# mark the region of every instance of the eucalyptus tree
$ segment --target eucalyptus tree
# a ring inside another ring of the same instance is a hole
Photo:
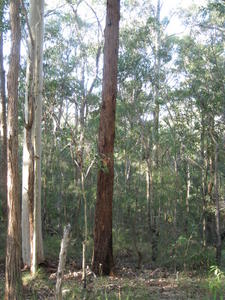
[[[117,65],[118,59],[119,37],[120,2],[119,1],[107,0],[104,53],[103,81],[102,94],[102,104],[101,109],[98,142],[98,147],[100,163],[101,165],[98,171],[97,188],[97,194],[95,214],[94,235],[94,249],[92,263],[92,268],[96,274],[108,274],[112,271],[113,265],[112,230],[112,208],[113,194],[114,172],[114,149],[115,127],[115,117],[117,88]]]
[[[32,274],[36,272],[37,264],[43,261],[44,257],[43,248],[42,230],[41,209],[41,133],[42,111],[42,94],[43,76],[42,72],[43,50],[43,37],[44,5],[44,1],[34,1],[30,1],[28,28],[29,38],[26,83],[25,119],[23,151],[23,167],[22,206],[22,245],[23,261],[25,265],[30,266]]]
[[[153,180],[151,180],[152,175],[151,172],[152,172],[154,177],[154,169],[158,173],[159,163],[159,124],[160,102],[160,89],[161,57],[160,52],[162,45],[162,41],[161,43],[162,37],[160,20],[161,8],[161,1],[159,0],[157,2],[155,17],[155,41],[153,50],[154,56],[154,79],[153,90],[154,108],[153,112],[154,124],[152,132],[152,141],[153,145],[152,152],[152,159],[151,164],[148,159],[148,171],[149,183],[151,182],[149,190],[152,190],[151,197],[151,201],[154,202],[158,194],[153,192],[154,189],[153,184]],[[158,230],[156,222],[157,214],[158,213],[154,212],[153,218],[151,226],[151,230],[150,234],[152,235],[152,260],[155,261],[157,257]]]
[[[19,1],[10,0],[10,15],[11,37],[11,47],[9,69],[7,78],[8,98],[8,108],[7,123],[8,127],[7,134],[7,150],[8,172],[7,176],[8,188],[7,202],[8,206],[8,220],[7,239],[6,258],[5,281],[5,300],[22,299],[21,264],[21,218],[19,192],[19,172],[18,149],[18,82],[20,58],[20,41],[21,37],[20,16],[20,5]]]
[[[6,220],[7,216],[7,126],[6,103],[5,80],[4,59],[4,55],[3,46],[5,27],[4,13],[6,5],[6,1],[1,1],[0,12],[0,100],[1,98],[0,105],[0,164],[1,168],[0,187],[0,194],[2,211],[3,219]]]

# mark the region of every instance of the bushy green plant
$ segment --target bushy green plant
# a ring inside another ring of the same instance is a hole
[[[208,281],[208,285],[211,295],[212,293],[213,300],[219,299],[221,300],[225,299],[223,297],[225,290],[224,286],[225,280],[225,276],[224,272],[221,271],[218,266],[211,266],[210,269],[209,273],[210,275]]]
[[[203,245],[195,238],[190,236],[189,238],[186,237],[182,235],[181,234],[173,245],[173,255],[172,259],[176,262],[176,266],[181,269],[184,267],[188,269],[193,269],[206,268],[215,263],[215,252],[213,247],[209,247],[205,248],[201,246]]]

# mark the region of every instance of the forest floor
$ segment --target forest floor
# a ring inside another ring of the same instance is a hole
[[[88,272],[86,289],[83,289],[83,284],[81,278],[81,272],[72,261],[67,266],[64,277],[63,288],[63,299],[80,299],[107,300],[116,299],[120,300],[145,299],[158,299],[162,300],[169,299],[173,300],[188,299],[202,299],[206,300],[217,299],[225,299],[225,294],[224,290],[225,282],[222,283],[222,289],[215,288],[216,283],[212,284],[208,277],[203,275],[199,276],[199,274],[193,272],[185,273],[171,273],[164,269],[158,268],[154,270],[147,268],[137,269],[131,266],[118,266],[113,276],[95,278],[92,272]],[[54,291],[56,280],[56,272],[57,262],[50,262],[52,263],[41,267],[35,277],[31,277],[28,271],[23,271],[24,299],[54,299]],[[0,267],[0,299],[3,299],[4,281],[4,266],[2,261]]]
[[[225,300],[225,272],[217,270],[213,273],[209,273],[207,269],[183,272],[177,272],[163,268],[154,267],[144,262],[141,268],[136,267],[136,259],[133,253],[125,254],[118,250],[115,255],[116,267],[112,276],[107,276],[95,277],[93,273],[89,270],[87,272],[87,285],[85,290],[83,287],[81,265],[81,261],[77,259],[77,254],[79,250],[75,249],[76,243],[75,246],[71,245],[68,250],[68,258],[65,271],[63,285],[63,299],[71,300],[75,299],[80,300],[131,300],[136,299],[145,300],[164,300],[168,299],[175,300],[189,299],[210,300]],[[35,277],[32,278],[28,270],[23,270],[22,275],[24,291],[24,295],[23,300],[53,300],[56,281],[56,275],[58,260],[58,256],[60,245],[60,239],[48,236],[45,240],[45,246],[46,262],[40,266]],[[5,252],[4,254],[5,245],[1,243],[0,256],[0,299],[4,299],[5,269]],[[90,260],[91,255],[91,251],[88,256]],[[225,267],[225,262],[222,263]]]

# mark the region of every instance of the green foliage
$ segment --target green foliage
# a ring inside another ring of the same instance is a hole
[[[0,3],[0,32],[2,33],[6,32],[9,28],[9,21],[6,17],[5,14],[7,7],[8,9],[9,1],[7,0],[1,0]]]
[[[208,281],[208,286],[213,300],[215,300],[220,299],[220,300],[224,299],[225,287],[225,277],[224,272],[220,271],[222,270],[217,267],[219,266],[214,265],[210,267],[210,269]]]
[[[61,241],[59,236],[55,234],[53,235],[49,235],[44,238],[45,243],[44,245],[46,258],[49,259],[58,260],[60,248]],[[53,250],[54,248],[54,252]]]
[[[225,160],[224,153],[224,80],[225,74],[224,61],[224,0],[208,1],[206,6],[189,11],[183,15],[183,20],[192,28],[186,36],[168,36],[166,29],[169,23],[168,17],[156,21],[156,8],[148,1],[126,0],[122,5],[118,70],[118,88],[116,117],[115,170],[113,214],[113,241],[115,260],[119,265],[130,267],[116,277],[88,278],[87,290],[83,290],[80,279],[64,280],[65,299],[161,299],[164,292],[167,299],[223,299],[225,292],[224,258],[220,268],[215,265],[215,213],[214,190],[209,194],[207,187],[214,175],[215,138],[219,145],[218,173],[220,198],[224,193]],[[102,51],[103,37],[98,22],[102,22],[103,1],[92,1],[94,20],[78,13],[85,1],[74,0],[68,5],[52,13],[47,11],[45,19],[43,128],[42,185],[44,244],[46,260],[58,261],[63,226],[69,222],[72,224],[73,234],[68,251],[68,261],[81,265],[84,218],[84,208],[81,183],[81,169],[86,173],[93,160],[95,160],[85,181],[85,191],[87,198],[88,233],[87,250],[87,263],[91,262],[93,243],[93,228],[96,191],[96,173],[100,169],[107,173],[107,165],[98,153],[97,147],[102,76]],[[35,277],[31,277],[27,272],[23,273],[24,288],[28,295],[36,299],[43,297],[42,292],[49,297],[53,292],[55,283],[44,270],[40,269]],[[22,159],[23,121],[26,65],[22,56],[20,82],[19,124],[20,162]],[[149,278],[154,267],[166,268],[172,273],[164,287],[164,278]],[[1,1],[0,12],[0,30],[5,32],[9,26],[6,14],[8,1]],[[156,144],[155,129],[156,101],[159,105],[158,163],[155,158]],[[0,239],[0,264],[5,258],[5,229],[1,223]],[[153,232],[156,228],[157,259],[153,262],[152,258]],[[137,247],[143,255],[141,271],[131,269],[137,264]],[[207,245],[203,247],[203,212],[206,217],[206,233]],[[0,273],[0,297],[2,300],[4,287],[3,273]],[[187,194],[188,168],[190,173],[189,198]],[[221,208],[221,227],[224,231],[224,214]],[[192,276],[194,270],[201,274],[201,278]],[[157,35],[160,31],[160,42],[156,47]],[[146,174],[152,179],[148,187]],[[209,276],[205,277],[204,271],[210,269]],[[25,24],[24,14],[21,21]],[[159,71],[156,63],[160,62]],[[25,2],[27,9],[29,0]],[[204,212],[203,204],[207,205]]]
[[[188,36],[167,36],[168,17],[163,19],[158,23],[156,19],[156,7],[145,2],[141,4],[134,0],[125,2],[126,13],[120,17],[125,19],[127,13],[131,19],[134,12],[138,16],[136,22],[121,22],[118,70],[118,87],[116,121],[114,203],[113,208],[113,230],[115,253],[131,252],[130,259],[136,262],[136,253],[134,247],[134,239],[144,255],[144,261],[151,263],[152,242],[149,227],[149,208],[152,222],[155,221],[158,232],[157,240],[158,254],[156,265],[165,266],[169,268],[190,269],[206,268],[214,263],[215,252],[211,238],[214,233],[214,217],[208,217],[210,209],[215,207],[211,196],[207,194],[207,235],[209,244],[206,248],[202,247],[202,170],[203,160],[201,147],[204,143],[204,154],[208,161],[208,166],[204,169],[208,183],[212,175],[210,169],[209,162],[212,158],[214,146],[210,131],[214,130],[221,147],[223,134],[222,116],[224,107],[224,91],[223,87],[224,69],[224,60],[221,27],[223,21],[222,8],[213,2],[203,9],[191,11],[187,20],[192,20],[195,25]],[[93,88],[89,94],[89,89],[96,72],[96,60],[101,38],[100,29],[79,15],[79,8],[76,17],[70,7],[46,18],[44,63],[45,87],[44,85],[43,126],[43,162],[44,226],[48,236],[52,231],[54,235],[47,243],[47,254],[52,246],[58,249],[63,225],[72,220],[74,256],[80,256],[84,220],[82,194],[80,179],[80,168],[77,155],[82,152],[82,166],[85,173],[94,158],[96,159],[85,181],[88,209],[88,232],[92,233],[96,192],[96,172],[101,167],[107,173],[107,165],[99,157],[97,146],[102,74],[100,70],[93,84]],[[155,159],[155,125],[154,120],[156,101],[159,103],[160,115],[158,138],[159,160],[157,169]],[[147,200],[146,173],[149,167],[152,178],[152,187],[149,204]],[[190,171],[189,212],[187,214],[187,167]],[[223,174],[223,154],[220,150],[219,159],[219,174]],[[160,44],[157,52],[155,45],[160,27]],[[91,257],[92,235],[89,238],[88,258]],[[157,73],[156,61],[160,61],[160,68]],[[220,192],[223,193],[224,185],[221,180]],[[157,88],[159,95],[155,100]],[[100,3],[94,1],[93,6]],[[74,1],[74,8],[78,2]],[[203,138],[203,124],[205,133]],[[211,25],[215,30],[214,34]]]
[[[193,24],[192,29],[187,36],[168,36],[166,30],[169,20],[166,16],[158,25],[156,18],[156,8],[145,1],[126,0],[124,4],[125,13],[121,15],[120,42],[118,69],[118,87],[116,120],[114,201],[113,210],[113,238],[115,257],[125,262],[137,263],[137,257],[134,242],[143,254],[143,264],[165,267],[171,270],[204,270],[215,264],[215,254],[214,241],[211,237],[215,236],[215,204],[211,193],[206,195],[207,246],[203,248],[202,219],[203,214],[202,175],[205,171],[206,186],[213,177],[213,166],[214,144],[212,137],[212,130],[220,146],[219,158],[220,196],[224,194],[224,161],[223,144],[224,126],[223,122],[224,108],[224,35],[223,31],[224,19],[224,6],[222,1],[210,1],[207,6],[193,11],[183,18]],[[84,216],[78,154],[82,152],[82,169],[86,172],[94,158],[96,159],[85,181],[85,190],[87,198],[88,235],[87,259],[91,261],[93,242],[93,225],[96,194],[96,175],[99,168],[107,173],[107,166],[99,156],[97,146],[102,77],[101,68],[101,54],[97,52],[102,43],[101,30],[95,21],[82,17],[79,13],[80,1],[71,1],[76,12],[72,11],[71,6],[48,15],[45,22],[44,76],[42,183],[43,217],[46,258],[58,260],[63,225],[72,222],[73,236],[69,249],[68,258],[81,262]],[[119,289],[113,290],[107,289],[105,277],[95,281],[94,291],[84,292],[80,286],[68,281],[69,294],[67,299],[88,297],[92,299],[119,299]],[[127,279],[120,294],[121,299],[148,299],[149,291],[145,292],[145,286],[131,286]],[[211,272],[208,287],[214,297],[220,297],[222,290],[223,274]],[[154,135],[156,106],[157,100],[160,111],[158,141],[159,162],[156,168],[155,153],[156,144]],[[150,224],[157,227],[157,261],[152,263],[152,238],[149,226],[149,210],[151,219]],[[22,60],[20,83],[20,103],[23,103],[25,87],[25,65]],[[148,170],[152,178],[150,196],[148,201],[146,175]],[[20,144],[22,145],[23,109],[21,104],[20,111]],[[187,171],[189,165],[191,187],[190,185],[187,213]],[[158,51],[156,49],[157,31],[160,27],[160,43]],[[100,62],[98,75],[96,76],[97,54]],[[92,1],[93,7],[101,5],[100,1]],[[156,61],[160,61],[160,67],[157,73]],[[137,20],[130,22],[134,12]],[[156,100],[156,89],[159,94]],[[1,245],[0,254],[4,251]],[[96,9],[97,16],[101,12]],[[93,82],[93,90],[89,89]],[[33,285],[30,278],[28,284]]]
[[[213,263],[215,263],[215,253],[213,248],[208,247],[207,249],[202,246],[197,239],[192,236],[188,238],[184,236],[179,236],[173,247],[174,247],[174,254],[173,259],[175,264],[178,269],[186,269],[195,270],[204,269],[208,267]]]

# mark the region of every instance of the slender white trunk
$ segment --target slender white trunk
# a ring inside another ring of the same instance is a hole
[[[155,164],[156,170],[158,167],[159,161],[159,120],[160,106],[159,102],[160,90],[160,77],[161,59],[160,55],[161,39],[161,28],[160,21],[161,5],[161,1],[159,0],[157,1],[156,14],[156,35],[155,39],[154,68],[155,77],[154,96],[154,119],[153,140],[154,144],[153,151],[153,160]]]
[[[187,158],[187,162],[186,179],[186,213],[185,228],[186,235],[188,232],[188,225],[189,215],[190,207],[189,209],[190,194],[191,182],[190,165],[188,160]]]
[[[30,109],[29,104],[30,81],[31,61],[32,52],[30,42],[29,44],[29,52],[27,60],[26,81],[25,109],[24,114],[25,127],[24,129],[23,152],[23,156],[22,179],[22,219],[21,223],[22,227],[22,254],[23,264],[26,266],[30,266],[30,233],[29,212],[29,167],[32,163],[32,158],[30,155],[28,147],[29,143],[29,138],[31,135],[31,131],[32,127],[33,119],[32,109]]]
[[[28,207],[28,163],[29,155],[27,147],[26,139],[26,135],[24,131],[23,153],[23,160],[22,181],[22,219],[21,223],[22,227],[22,257],[24,265],[30,266],[30,236]]]
[[[43,81],[42,77],[43,53],[43,24],[44,4],[44,0],[30,0],[29,27],[30,36],[29,43],[29,53],[27,71],[27,85],[25,109],[25,123],[26,121],[25,135],[23,151],[23,189],[22,212],[23,219],[22,223],[23,239],[22,243],[24,264],[31,266],[31,272],[35,274],[37,265],[39,263],[44,260],[43,249],[42,229],[41,216],[41,129],[42,107],[42,91]],[[29,193],[30,185],[33,184],[33,190]],[[29,142],[31,143],[31,147],[28,149]],[[30,219],[29,216],[29,208],[31,212]],[[33,172],[33,179],[30,173]],[[29,178],[31,179],[29,183]]]
[[[187,163],[187,183],[186,198],[186,211],[188,216],[189,212],[189,208],[190,192],[191,185],[190,170],[190,166],[188,161]]]
[[[33,133],[34,149],[34,211],[34,233],[33,237],[34,253],[33,251],[34,260],[31,267],[32,269],[32,273],[35,273],[36,269],[37,262],[41,262],[44,258],[43,247],[42,231],[41,212],[41,131],[42,109],[42,100],[43,78],[43,30],[44,26],[43,22],[44,18],[44,0],[31,0],[32,5],[31,8],[31,13],[34,17],[34,21],[32,25],[32,29],[35,34],[34,57],[35,64],[34,65],[34,93],[35,97],[34,120],[34,129]]]

